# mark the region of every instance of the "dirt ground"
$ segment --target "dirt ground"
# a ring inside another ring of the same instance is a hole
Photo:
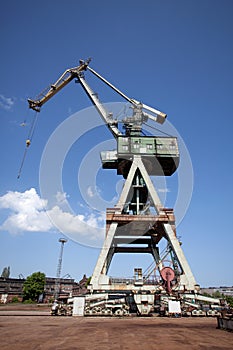
[[[41,309],[30,310],[22,309],[16,312],[12,310],[0,308],[0,345],[1,350],[51,350],[87,350],[91,349],[98,350],[113,350],[117,349],[130,350],[194,350],[233,350],[233,333],[217,329],[217,322],[216,318],[193,318],[131,317],[122,318],[96,317],[59,317],[49,316],[49,310],[45,308]]]

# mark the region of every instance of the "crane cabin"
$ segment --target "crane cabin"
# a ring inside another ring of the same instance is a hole
[[[152,176],[171,176],[176,170],[179,164],[179,152],[177,138],[175,137],[142,136],[119,136],[117,139],[117,150],[107,151],[102,151],[101,154],[102,169],[117,169],[117,173],[127,177],[134,155],[140,155],[148,172]]]

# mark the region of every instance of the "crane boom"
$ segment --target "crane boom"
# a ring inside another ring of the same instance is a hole
[[[105,109],[103,105],[99,100],[97,94],[93,92],[93,91],[90,87],[86,82],[84,78],[80,75],[78,76],[78,80],[84,89],[90,99],[95,106],[97,110],[104,122],[105,122],[112,133],[114,137],[121,136],[122,134],[118,128],[117,126],[117,122],[113,119],[112,114],[113,113],[108,113]]]
[[[161,124],[163,124],[167,116],[166,114],[156,109],[146,105],[134,99],[130,98],[112,84],[89,66],[91,60],[90,58],[86,60],[79,60],[79,66],[68,69],[60,76],[56,82],[52,84],[34,99],[28,99],[29,108],[35,110],[36,112],[40,112],[42,106],[75,78],[76,80],[82,87],[100,115],[102,119],[116,139],[119,147],[121,147],[123,140],[122,136],[136,137],[140,137],[143,133],[142,128],[142,124],[146,122],[148,118]],[[121,121],[113,117],[113,113],[109,113],[99,99],[97,95],[86,82],[84,75],[84,71],[86,71],[88,70],[122,97],[131,104],[133,113],[124,117]],[[26,142],[26,146],[18,175],[18,179],[21,173],[28,147],[30,146],[34,132],[38,114],[36,113]],[[118,163],[115,164],[115,158],[110,160],[107,166],[118,169],[120,174],[125,172],[118,167]],[[117,128],[119,123],[123,124],[122,129]],[[123,145],[121,149],[128,149],[128,145]],[[143,147],[139,153],[145,152],[145,147]],[[102,164],[106,163],[104,160]]]
[[[125,99],[132,104],[136,106],[138,104],[132,99],[131,99],[128,97],[122,92],[112,84],[109,82],[103,77],[93,69],[92,68],[88,66],[87,69],[90,71],[96,76],[110,87]]]
[[[131,104],[133,108],[133,117],[128,117],[128,119],[124,121],[127,129],[132,128],[132,125],[135,125],[135,130],[139,131],[141,128],[141,124],[147,120],[148,118],[161,124],[165,121],[167,115],[164,113],[156,109],[146,105],[134,99],[130,98],[112,84],[93,69],[89,67],[89,63],[91,59],[90,58],[85,61],[83,60],[79,61],[80,65],[76,67],[68,69],[63,73],[55,83],[51,85],[44,91],[35,99],[28,99],[29,107],[30,108],[38,112],[40,112],[41,107],[49,100],[59,91],[75,78],[77,79],[96,108],[101,117],[107,125],[110,130],[115,137],[121,136],[122,134],[118,128],[118,124],[116,120],[114,120],[112,114],[107,112],[99,100],[96,94],[92,90],[85,80],[82,72],[87,70],[87,69]],[[148,112],[143,112],[144,109]],[[152,113],[153,115],[149,114]]]
[[[107,80],[94,70],[91,67],[87,66],[87,69],[93,73],[96,76],[110,87],[116,92],[120,95],[126,100],[131,103],[134,107],[138,107],[140,104],[143,110],[144,109],[156,115],[156,117],[148,115],[146,116],[157,122],[161,124],[164,122],[167,116],[166,114],[152,107],[146,105],[134,99],[130,98],[112,84],[109,82]]]
[[[39,95],[37,99],[33,100],[32,99],[28,99],[29,107],[30,108],[38,112],[40,112],[41,107],[59,91],[75,78],[77,78],[80,73],[86,69],[90,61],[90,59],[86,60],[87,61],[80,60],[80,65],[76,67],[69,69],[67,69],[55,83],[51,85],[44,91]]]

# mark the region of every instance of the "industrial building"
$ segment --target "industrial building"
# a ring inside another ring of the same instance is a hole
[[[12,300],[16,300],[23,301],[23,285],[26,279],[24,278],[6,278],[0,277],[0,303],[5,303],[12,302]],[[76,296],[84,294],[87,290],[86,285],[88,279],[85,274],[79,282],[75,282],[75,280],[71,278],[61,278],[59,282],[60,282],[60,298],[67,298],[72,296]],[[46,303],[52,301],[54,297],[56,284],[57,280],[56,278],[46,277],[46,282],[45,284],[43,298],[40,300]]]

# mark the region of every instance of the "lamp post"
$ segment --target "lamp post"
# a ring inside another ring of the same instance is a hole
[[[61,244],[61,246],[59,258],[57,268],[56,278],[55,282],[55,286],[54,299],[58,299],[60,291],[60,278],[61,274],[62,262],[63,253],[64,245],[67,241],[68,240],[64,238],[60,238],[59,241]]]

